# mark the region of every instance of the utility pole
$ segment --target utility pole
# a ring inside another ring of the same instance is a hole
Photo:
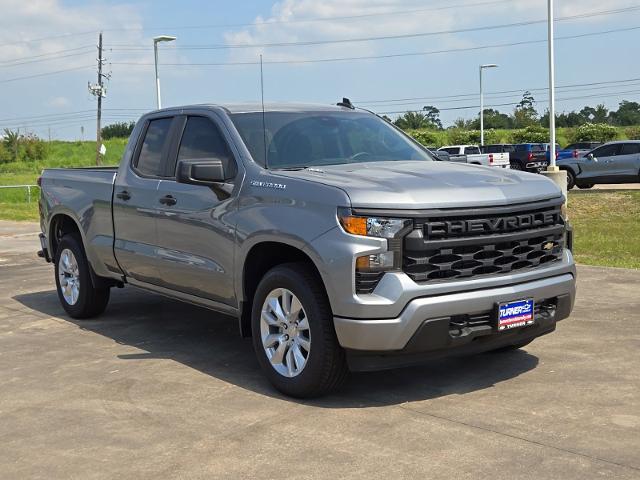
[[[99,33],[98,50],[98,80],[97,84],[93,84],[89,83],[88,87],[91,94],[97,97],[97,119],[96,142],[96,166],[101,164],[102,147],[101,138],[101,128],[102,98],[106,96],[106,90],[103,84],[103,79],[109,76],[102,73],[102,66],[104,65],[105,61],[102,55],[103,50],[102,37],[102,32]]]

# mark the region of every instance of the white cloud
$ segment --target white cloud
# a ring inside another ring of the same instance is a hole
[[[511,21],[542,19],[546,17],[546,0],[512,0],[503,2],[486,0],[454,0],[450,3],[435,3],[413,0],[288,0],[283,0],[274,4],[268,17],[257,16],[254,21],[257,25],[226,32],[225,39],[228,45],[247,45],[318,40],[400,35],[495,24]],[[265,60],[285,60],[374,54],[385,49],[394,49],[394,41],[378,42],[374,41],[307,47],[240,48],[231,50],[232,60],[255,60],[260,53],[265,53]],[[638,4],[633,0],[571,0],[564,0],[556,5],[556,16],[565,16],[604,10],[609,10]],[[438,48],[457,47],[467,44],[461,35],[430,37],[415,43],[421,45],[432,45],[437,41]],[[388,12],[389,15],[374,16],[330,21],[331,17],[358,16]],[[480,3],[485,5],[467,8],[447,8],[453,4],[458,6],[464,3],[471,4]],[[310,18],[326,18],[328,21],[303,22]],[[423,10],[419,12],[398,15],[391,12]],[[593,22],[616,17],[592,17]]]
[[[96,32],[100,30],[121,29],[117,33],[105,32],[105,43],[116,40],[120,42],[139,42],[142,35],[142,20],[137,8],[127,4],[93,3],[87,6],[65,6],[61,0],[0,0],[0,7],[2,18],[2,27],[0,31],[0,63],[42,60],[44,55],[63,50],[77,49],[60,55],[54,54],[58,58],[15,66],[5,67],[5,75],[10,77],[9,72],[17,71],[18,75],[28,70],[46,71],[92,64],[95,63],[97,38]],[[87,49],[77,50],[80,46]],[[42,56],[38,58],[29,57]]]
[[[47,102],[47,106],[53,107],[56,108],[63,108],[69,106],[71,103],[69,99],[67,97],[63,96],[55,96],[57,97],[53,97]]]

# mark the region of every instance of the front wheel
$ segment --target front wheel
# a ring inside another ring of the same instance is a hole
[[[254,349],[263,372],[275,387],[283,393],[294,397],[305,398],[321,396],[338,388],[346,379],[348,371],[344,352],[338,343],[333,324],[332,312],[323,286],[310,267],[304,264],[293,263],[278,266],[267,272],[260,282],[253,300],[252,317],[252,333]]]
[[[58,246],[55,256],[55,277],[58,296],[63,308],[71,317],[80,319],[94,317],[105,311],[110,295],[110,288],[96,288],[92,281],[89,264],[79,239],[74,235],[68,235],[63,237]]]

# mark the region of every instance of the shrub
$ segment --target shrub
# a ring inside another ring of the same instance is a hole
[[[406,133],[420,143],[425,146],[440,146],[440,136],[435,132],[430,131],[426,130],[407,130]]]
[[[523,129],[515,130],[511,135],[511,142],[516,144],[521,143],[545,143],[549,142],[549,136],[550,138],[549,130],[543,127],[539,126],[530,126]]]
[[[580,126],[575,129],[572,140],[573,142],[586,141],[592,141],[607,142],[613,140],[617,137],[617,129],[611,125],[603,124],[593,124],[589,123]]]
[[[3,143],[0,143],[0,164],[12,162],[13,160],[13,154],[7,149]]]
[[[640,128],[639,126],[635,126],[633,127],[629,127],[624,130],[625,134],[629,140],[640,140]]]
[[[117,122],[106,126],[102,128],[101,133],[103,139],[120,138],[125,138],[129,137],[135,125],[135,122]]]
[[[481,139],[480,130],[464,130],[455,128],[448,130],[448,143],[455,145],[465,145],[470,144],[479,145]],[[499,143],[501,137],[500,133],[492,129],[488,129],[484,131],[484,136],[485,144]]]
[[[46,157],[47,149],[46,143],[34,135],[30,135],[21,137],[21,159],[28,161],[37,161],[42,160]]]

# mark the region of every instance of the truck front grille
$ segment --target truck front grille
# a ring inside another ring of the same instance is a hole
[[[499,274],[534,268],[561,260],[564,246],[564,222],[560,212],[560,201],[487,209],[436,211],[432,214],[415,220],[414,229],[404,240],[403,259],[403,271],[417,282],[432,282]]]

